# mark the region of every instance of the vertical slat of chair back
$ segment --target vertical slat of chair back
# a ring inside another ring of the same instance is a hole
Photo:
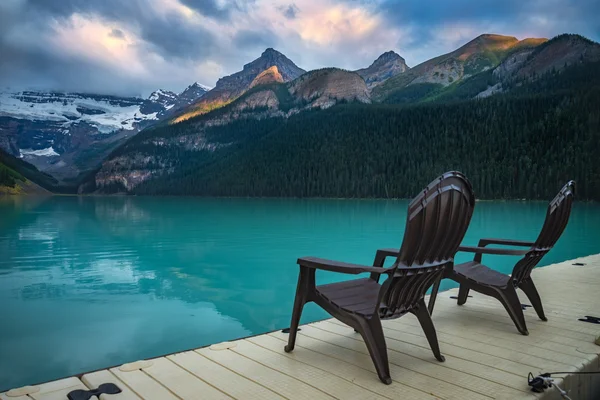
[[[461,172],[448,172],[433,181],[409,204],[407,219],[403,243],[396,263],[400,266],[437,265],[452,262],[457,249],[465,234],[472,216],[475,200],[471,184]]]
[[[545,255],[551,250],[562,234],[568,223],[572,207],[575,189],[575,181],[569,181],[560,191],[549,204],[544,224],[541,231],[530,252],[521,260],[515,265],[512,275],[513,284],[517,285],[523,280],[528,278],[533,269]]]
[[[391,277],[385,281],[382,287],[383,300],[379,309],[380,317],[384,319],[399,316],[411,310],[424,295],[427,290],[441,275],[444,271],[444,265],[436,265],[438,266],[427,267],[401,268]]]
[[[383,308],[381,309],[382,317],[390,317],[404,313],[412,308],[424,296],[426,291],[443,272],[444,268],[453,261],[459,245],[463,239],[471,219],[475,203],[475,199],[471,184],[461,172],[447,172],[429,184],[409,205],[404,237],[401,249],[395,264],[396,268],[395,272],[382,286],[380,298]]]

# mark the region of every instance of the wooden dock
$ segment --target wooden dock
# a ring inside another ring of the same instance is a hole
[[[501,305],[496,301],[473,292],[466,305],[459,307],[450,296],[458,294],[456,289],[439,294],[433,318],[446,363],[435,361],[415,316],[408,315],[393,321],[384,321],[393,385],[384,385],[379,381],[363,341],[352,329],[332,319],[302,326],[294,352],[289,354],[283,351],[288,335],[277,331],[232,342],[234,346],[213,346],[175,354],[131,365],[103,370],[25,388],[22,395],[12,392],[0,394],[1,400],[63,400],[71,390],[94,388],[103,383],[113,382],[123,390],[119,395],[101,395],[102,400],[239,399],[420,399],[475,400],[498,399],[560,399],[560,395],[553,388],[542,394],[531,393],[527,383],[527,373],[590,371],[600,371],[600,346],[594,343],[600,335],[600,325],[577,321],[584,315],[600,315],[600,254],[565,262],[534,270],[533,277],[540,292],[549,322],[540,321],[532,308],[525,311],[530,336],[520,335]],[[557,381],[574,400],[600,399],[600,375],[572,375]],[[523,303],[529,302],[522,296]]]

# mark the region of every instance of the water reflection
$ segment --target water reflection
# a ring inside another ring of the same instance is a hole
[[[177,351],[285,327],[289,322],[298,269],[295,263],[298,256],[310,255],[370,264],[377,248],[399,246],[402,239],[407,201],[200,199],[196,198],[54,197],[45,199],[14,198],[0,200],[0,298],[4,324],[0,334],[0,388],[6,388]],[[479,202],[464,243],[475,245],[480,237],[505,237],[526,240],[534,240],[544,219],[546,203]],[[563,238],[543,263],[599,252],[600,206],[592,204],[576,204],[572,220]],[[508,273],[515,258],[487,257],[489,264]],[[304,323],[325,316],[322,310],[309,306],[303,316]],[[318,276],[320,284],[342,279],[339,275],[323,273]],[[465,261],[470,255],[459,255],[459,261]]]

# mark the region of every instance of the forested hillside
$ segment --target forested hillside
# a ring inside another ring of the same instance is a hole
[[[133,142],[117,151],[114,156],[141,152],[172,163],[168,172],[141,183],[131,191],[137,194],[167,194],[221,196],[378,197],[411,197],[433,178],[446,170],[455,169],[463,171],[472,181],[479,199],[510,198],[549,199],[568,178],[578,181],[578,198],[600,200],[600,64],[592,63],[572,67],[560,73],[552,71],[531,84],[516,83],[510,94],[498,95],[481,100],[411,106],[350,104],[340,105],[327,110],[303,112],[287,119],[242,120],[223,126],[214,126],[204,130],[203,139],[213,147],[202,151],[187,151],[177,146],[158,146],[149,144],[152,140],[194,132],[195,124],[182,124],[153,130],[136,137]],[[107,187],[108,192],[120,189]]]

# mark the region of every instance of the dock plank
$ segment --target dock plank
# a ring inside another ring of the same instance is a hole
[[[122,372],[117,368],[113,368],[109,371],[115,375],[118,379],[124,383],[141,398],[148,400],[179,400],[176,396],[162,385],[142,370],[137,370],[126,372]]]
[[[15,397],[9,397],[5,394],[7,393],[0,393],[0,399],[3,400],[31,400],[32,398],[26,395]]]
[[[397,330],[384,328],[384,332],[388,349],[400,352],[427,362],[436,363],[436,365],[454,369],[503,385],[522,391],[529,392],[529,388],[526,383],[522,378],[523,374],[526,375],[530,371],[521,370],[522,374],[517,374],[512,371],[508,372],[506,364],[513,365],[509,361],[494,357],[486,363],[482,363],[485,359],[482,354],[477,353],[477,361],[474,362],[462,356],[463,350],[456,351],[457,357],[451,357],[447,350],[453,346],[441,345],[444,354],[449,356],[444,363],[440,363],[433,358],[431,350],[423,333],[422,336],[424,343],[417,343],[416,336]],[[344,326],[335,320],[331,320],[330,323],[334,323],[339,326]]]
[[[455,329],[457,323],[466,330],[478,332],[488,332],[494,337],[502,338],[528,345],[538,354],[550,352],[559,356],[555,360],[576,365],[580,362],[579,348],[587,349],[591,351],[595,350],[593,342],[595,338],[590,333],[578,339],[562,335],[558,329],[549,326],[533,327],[528,323],[530,335],[524,336],[519,333],[513,323],[500,317],[484,317],[470,309],[461,307],[458,311],[455,306],[441,305],[434,310],[433,322],[437,326],[443,321],[442,327]]]
[[[254,381],[268,388],[286,398],[294,398],[308,400],[313,400],[316,398],[335,398],[316,388],[289,376],[247,358],[231,350],[214,351],[207,348],[195,350],[201,355],[239,374],[250,378]]]
[[[560,364],[564,367],[570,365],[569,360],[580,357],[576,347],[552,343],[550,352],[566,355],[566,359],[560,356],[549,358],[550,353],[544,341],[530,341],[517,332],[500,332],[483,326],[476,330],[470,329],[459,329],[462,325],[459,319],[450,318],[435,324],[436,317],[434,323],[439,337],[454,338],[458,337],[474,344],[468,348],[477,348],[480,353],[495,354],[501,357],[504,355],[512,360],[519,362],[525,365],[538,365],[531,364],[529,359]],[[411,319],[400,319],[392,321],[385,321],[383,326],[401,330],[411,329],[415,332],[422,332],[420,325]],[[483,348],[478,344],[483,344],[494,347],[489,349]],[[502,348],[500,352],[495,348]]]
[[[121,393],[114,395],[108,395],[104,394],[100,395],[100,400],[140,400],[141,398],[134,393],[125,383],[120,380],[113,374],[107,370],[102,370],[82,375],[81,380],[89,389],[94,389],[104,383],[112,383],[116,385],[121,389]]]
[[[194,375],[185,370],[173,362],[166,358],[153,359],[153,366],[144,369],[145,372],[172,392],[183,400],[224,400],[231,399],[231,397],[213,387]]]
[[[166,357],[170,360],[196,376],[210,383],[232,397],[238,399],[261,400],[280,400],[285,398],[257,383],[224,367],[193,351],[180,353],[174,354]]]
[[[531,396],[531,392],[524,390],[516,390],[510,387],[488,379],[490,375],[486,373],[484,368],[479,368],[466,360],[456,359],[442,363],[436,360],[431,352],[429,358],[425,355],[421,359],[414,356],[423,350],[405,343],[403,347],[399,341],[387,340],[388,356],[390,363],[401,366],[434,379],[440,380],[455,385],[484,396],[494,397],[499,393],[512,395],[513,397],[524,396]],[[316,327],[343,337],[345,346],[365,352],[366,348],[362,339],[352,328],[338,325],[328,321],[323,321],[313,325]],[[487,378],[477,376],[484,372]],[[504,377],[509,375],[499,371]]]
[[[357,385],[350,381],[342,379],[337,376],[322,369],[319,369],[286,356],[284,352],[274,352],[268,351],[248,340],[239,341],[237,346],[231,350],[235,352],[272,369],[273,369],[316,388],[330,395],[335,398],[344,399],[353,399],[357,400],[364,399],[381,400],[386,398]]]
[[[428,393],[416,390],[410,387],[401,384],[397,382],[391,385],[382,385],[379,381],[375,372],[367,370],[341,360],[330,357],[326,354],[316,351],[320,343],[316,340],[309,337],[303,337],[301,341],[304,346],[296,345],[299,350],[289,353],[281,352],[281,350],[287,343],[287,334],[277,332],[270,335],[262,335],[246,339],[249,341],[277,353],[323,370],[336,375],[354,384],[379,394],[389,399],[408,398],[418,400],[433,400],[436,398]]]
[[[41,391],[28,395],[35,400],[65,400],[69,392],[79,389],[88,390],[88,389],[76,376],[38,385]],[[92,396],[91,399],[97,400],[97,396]]]
[[[412,370],[403,365],[397,365],[390,357],[390,373],[393,381],[433,395],[442,399],[453,400],[466,399],[489,399],[490,397],[470,390],[452,383],[447,382]],[[299,344],[303,341],[303,336],[309,336],[332,345],[319,347],[319,351],[332,356],[373,371],[375,370],[367,349],[364,343],[333,333],[316,328],[313,324],[302,326],[301,336],[300,334],[297,340]]]

